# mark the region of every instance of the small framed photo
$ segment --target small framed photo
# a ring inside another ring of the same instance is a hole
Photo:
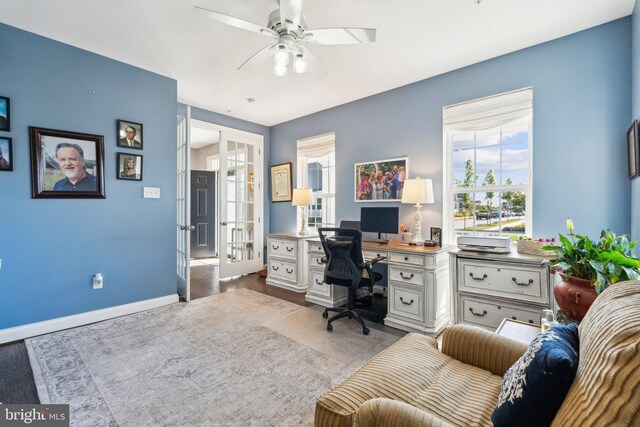
[[[31,156],[32,198],[105,198],[104,175],[104,136],[66,131],[29,127]]]
[[[627,132],[627,139],[628,161],[628,168],[629,178],[636,178],[639,174],[639,156],[640,158],[639,148],[638,123],[635,119]]]
[[[355,185],[354,198],[354,202],[401,202],[404,182],[408,177],[408,157],[399,158],[358,163],[354,165],[354,181]]]
[[[10,98],[6,97],[0,96],[0,131],[4,131],[9,132],[10,130]]]
[[[0,171],[13,171],[12,148],[12,138],[0,137]]]
[[[117,120],[117,135],[118,147],[137,149],[143,149],[143,126],[142,124],[124,120]]]
[[[127,153],[118,152],[117,155],[117,179],[138,181],[142,181],[143,161],[143,156]]]
[[[271,202],[292,202],[292,176],[291,174],[292,166],[291,162],[270,166]]]
[[[430,240],[435,241],[438,247],[442,247],[442,230],[441,228],[431,227],[430,230]]]

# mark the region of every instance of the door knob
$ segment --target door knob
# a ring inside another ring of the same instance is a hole
[[[189,225],[182,225],[184,226],[180,226],[180,229],[184,231],[184,230],[188,230],[191,231],[195,230],[195,226]]]
[[[226,226],[227,224],[227,222],[220,222],[221,227],[222,226]]]

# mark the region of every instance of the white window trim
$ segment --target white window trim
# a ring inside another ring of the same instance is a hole
[[[443,107],[443,187],[444,191],[443,204],[443,244],[456,244],[453,218],[455,207],[454,193],[462,193],[484,192],[489,189],[496,192],[516,191],[526,189],[526,197],[525,236],[533,236],[533,106],[533,86],[448,106]],[[453,164],[451,144],[451,133],[455,131],[468,130],[479,130],[503,125],[523,117],[528,117],[528,183],[524,185],[499,186],[466,188],[454,188],[452,177]],[[523,114],[527,109],[529,113]]]

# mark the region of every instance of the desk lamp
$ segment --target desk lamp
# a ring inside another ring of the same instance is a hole
[[[415,203],[416,212],[415,214],[414,235],[412,242],[419,244],[425,243],[424,242],[421,231],[422,216],[420,212],[421,204],[426,203],[434,203],[432,180],[416,178],[417,179],[405,179],[402,194],[402,203]]]
[[[313,204],[313,196],[312,189],[308,188],[298,188],[293,190],[292,203],[293,206],[299,206],[302,208],[301,217],[301,228],[298,233],[299,235],[303,236],[308,234],[308,230],[306,224],[306,207]]]

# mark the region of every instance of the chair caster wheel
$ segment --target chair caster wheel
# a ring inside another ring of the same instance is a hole
[[[327,331],[331,331],[330,332],[334,329],[333,328],[331,324],[328,324],[327,327]]]
[[[368,335],[370,331],[370,329],[366,327],[364,328],[363,329],[363,333],[364,335]]]
[[[325,311],[322,313],[322,317],[326,319],[327,317],[328,319],[328,313],[329,312]]]

